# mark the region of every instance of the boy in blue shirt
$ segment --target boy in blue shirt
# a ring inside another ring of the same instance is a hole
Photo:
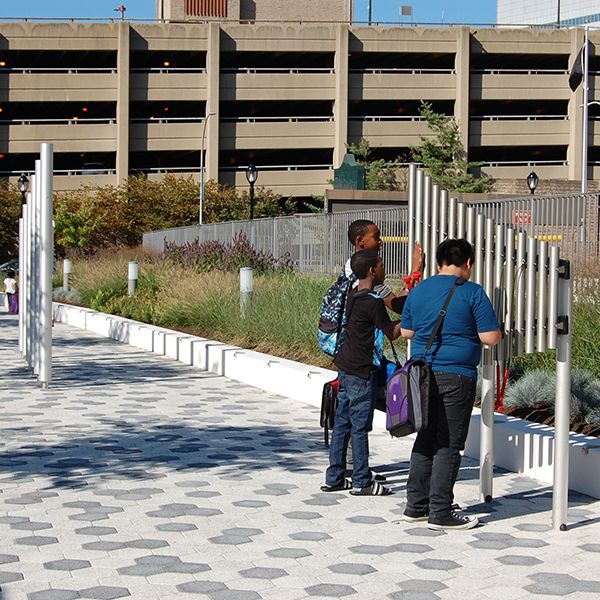
[[[438,274],[425,280],[408,295],[402,316],[402,337],[412,340],[411,353],[416,358],[424,355],[428,339],[449,292],[459,278],[466,279],[465,283],[457,287],[448,307],[441,329],[426,358],[434,372],[429,402],[429,415],[428,426],[418,433],[412,450],[407,488],[407,506],[403,517],[408,521],[428,521],[430,529],[469,529],[477,525],[478,520],[459,514],[453,507],[453,490],[460,465],[476,391],[477,369],[481,353],[481,343],[492,346],[501,340],[501,331],[492,306],[482,287],[469,281],[474,258],[473,246],[465,239],[448,239],[441,243],[436,252]]]
[[[388,488],[375,481],[369,468],[368,433],[371,429],[374,409],[376,386],[376,368],[380,365],[383,352],[384,334],[393,340],[400,336],[400,323],[390,321],[383,299],[373,291],[374,287],[382,284],[385,278],[384,264],[377,250],[360,250],[351,257],[352,270],[358,278],[358,286],[349,293],[347,303],[347,320],[344,340],[334,361],[338,369],[339,384],[337,409],[330,447],[330,465],[326,473],[326,485],[321,487],[322,491],[336,491],[352,488],[350,494],[355,495],[388,495],[392,493]],[[350,439],[352,443],[354,466],[352,477],[352,485],[345,479],[347,450]]]

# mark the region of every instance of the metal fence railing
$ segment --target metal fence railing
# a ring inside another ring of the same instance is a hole
[[[180,245],[197,240],[201,242],[211,240],[230,242],[236,234],[243,232],[257,249],[270,252],[276,259],[288,254],[301,272],[337,273],[350,255],[351,250],[347,235],[348,225],[358,218],[370,219],[379,225],[384,241],[382,252],[389,278],[397,278],[406,273],[408,268],[408,207],[397,207],[385,209],[369,209],[329,214],[311,214],[189,226],[146,233],[143,240],[145,246],[162,252],[165,241]],[[573,260],[597,257],[600,253],[599,194],[552,196],[529,196],[497,200],[454,202],[456,231],[466,231],[469,226],[467,222],[470,207],[501,225],[513,228],[541,241],[546,241],[558,246],[563,257]]]

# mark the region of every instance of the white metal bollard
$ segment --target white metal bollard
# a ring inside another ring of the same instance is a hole
[[[68,291],[70,288],[70,276],[72,272],[72,263],[71,259],[65,258],[63,262],[63,288]]]
[[[253,288],[253,269],[248,267],[242,267],[240,270],[240,312],[243,319],[246,315],[246,311],[250,304]]]
[[[39,300],[39,339],[40,343],[39,356],[39,380],[46,389],[49,385],[52,373],[52,281],[54,261],[53,206],[53,145],[49,143],[41,143],[41,177],[39,191],[40,228],[39,233],[40,246],[39,263]]]
[[[128,264],[128,296],[133,296],[136,292],[139,270],[139,266],[137,261],[130,261]]]

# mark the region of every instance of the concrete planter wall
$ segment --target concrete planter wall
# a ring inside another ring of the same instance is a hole
[[[54,313],[56,321],[86,330],[178,361],[258,388],[319,407],[323,385],[335,378],[335,372],[323,369],[163,328],[157,327],[79,307],[54,303]],[[552,484],[554,428],[497,414],[494,437],[494,457],[497,466]],[[570,437],[570,488],[600,499],[600,439],[572,433]],[[479,455],[479,411],[474,411],[465,450],[466,455],[477,459]],[[373,427],[382,431],[385,427],[385,414],[376,411]]]

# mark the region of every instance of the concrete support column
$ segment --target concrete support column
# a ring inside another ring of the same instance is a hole
[[[568,169],[568,180],[577,180],[581,178],[582,168],[582,142],[583,112],[582,108],[584,93],[584,85],[582,82],[575,92],[569,91],[568,118],[569,118],[569,144],[567,153]],[[571,68],[579,51],[583,47],[585,36],[585,32],[583,28],[573,28],[571,31],[571,38],[569,64],[569,68]]]
[[[207,105],[206,114],[211,113],[215,114],[207,121],[207,129],[205,142],[206,160],[206,178],[218,181],[219,177],[219,123],[220,119],[219,110],[220,86],[220,25],[216,22],[210,22],[208,29],[207,70],[207,79],[208,83],[207,96]],[[200,139],[198,143],[200,146]]]
[[[456,44],[455,70],[456,72],[456,98],[454,110],[454,117],[459,126],[460,138],[467,153],[469,150],[469,114],[470,92],[470,28],[466,26],[455,28],[457,37]]]
[[[121,184],[123,180],[127,178],[129,173],[129,110],[130,88],[130,24],[121,20],[118,24],[118,43],[117,66],[118,75],[117,92],[117,137],[116,160],[116,185]]]
[[[336,32],[336,47],[334,65],[335,75],[334,119],[335,133],[333,160],[334,168],[338,168],[341,164],[346,151],[346,145],[348,141],[348,88],[349,80],[348,76],[349,58],[349,26],[344,24],[338,24]]]

